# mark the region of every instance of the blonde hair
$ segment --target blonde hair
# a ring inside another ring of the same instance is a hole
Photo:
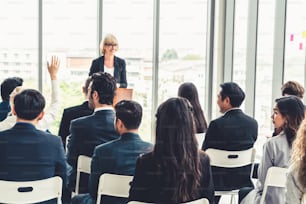
[[[117,51],[119,47],[117,38],[112,34],[106,34],[106,35],[102,41],[101,40],[100,47],[100,52],[103,56],[105,53],[105,45],[106,43],[110,43],[117,44],[116,48],[116,52]]]
[[[298,175],[298,180],[304,189],[306,186],[306,119],[304,119],[301,124],[297,132],[296,138],[293,143],[293,148],[292,157],[291,159],[294,164],[295,168],[296,171],[297,169]]]

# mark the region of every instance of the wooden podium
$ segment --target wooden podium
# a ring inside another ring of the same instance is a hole
[[[124,100],[132,100],[133,90],[134,89],[126,88],[117,88],[115,94],[114,100],[113,102],[113,106],[115,106],[119,101]]]

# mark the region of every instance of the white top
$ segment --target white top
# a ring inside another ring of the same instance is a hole
[[[37,126],[35,127],[38,129],[45,131],[49,129],[52,124],[55,120],[58,113],[59,113],[61,101],[60,103],[59,84],[60,83],[56,80],[51,80],[51,101],[50,105],[47,110],[46,110],[43,118],[39,121]],[[0,131],[6,130],[11,128],[15,125],[16,121],[16,116],[14,116],[10,112],[8,116],[4,121],[0,122]]]
[[[114,76],[114,67],[109,68],[104,65],[104,72],[108,73],[112,76]]]

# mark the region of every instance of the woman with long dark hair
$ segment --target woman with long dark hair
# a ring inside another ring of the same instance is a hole
[[[178,90],[178,96],[188,99],[191,104],[193,108],[194,117],[196,128],[196,133],[205,133],[207,129],[207,123],[202,109],[200,104],[199,99],[198,92],[196,87],[193,83],[189,82],[184,82],[186,83],[181,84]]]
[[[250,204],[254,203],[259,204],[261,197],[266,176],[268,169],[273,166],[286,168],[289,166],[291,154],[292,144],[296,136],[296,133],[301,123],[304,118],[304,106],[302,102],[298,97],[294,96],[287,96],[275,100],[276,104],[273,110],[273,113],[271,117],[275,128],[280,130],[280,133],[276,136],[269,139],[264,145],[262,158],[258,168],[258,179],[257,184],[255,190],[248,194],[244,200],[240,203],[245,203]],[[280,188],[271,187],[267,192],[265,199],[265,203],[270,204],[281,204],[285,203],[285,194],[284,189]]]
[[[157,203],[165,203],[169,204],[186,202],[205,197],[213,204],[214,191],[210,163],[208,156],[202,151],[197,148],[197,141],[195,137],[192,107],[186,98],[171,98],[159,106],[156,116],[156,143],[153,152],[144,155],[138,158],[134,177],[130,191],[129,200]]]

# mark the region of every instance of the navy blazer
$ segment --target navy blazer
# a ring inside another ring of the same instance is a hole
[[[59,175],[63,180],[64,186],[66,183],[66,158],[60,137],[51,134],[37,129],[31,123],[17,123],[11,129],[0,132],[0,180],[21,181],[30,181],[44,179]]]
[[[91,158],[95,147],[99,145],[113,140],[119,138],[119,136],[116,132],[114,128],[114,110],[101,110],[95,112],[91,115],[82,117],[71,121],[70,130],[71,134],[68,141],[67,150],[67,162],[71,165],[72,169],[69,176],[69,182],[68,184],[70,189],[74,189],[76,176],[77,160],[79,155],[85,155]],[[88,176],[82,176],[80,183],[80,193],[88,192]]]
[[[66,139],[67,137],[70,133],[69,129],[70,127],[70,122],[74,119],[85,116],[91,115],[93,112],[93,110],[88,107],[88,101],[86,101],[79,105],[75,106],[64,109],[62,117],[60,124],[58,135],[62,138],[62,142],[65,149],[66,145]]]
[[[153,153],[148,153],[138,158],[136,166],[135,173],[131,186],[128,201],[139,201],[153,203],[171,204],[168,192],[173,190],[168,188],[162,189],[161,184],[163,183],[164,177],[156,160],[154,157]],[[201,151],[200,156],[201,174],[200,186],[196,190],[196,196],[195,200],[202,198],[207,198],[211,204],[213,204],[214,194],[214,187],[210,163],[208,156]]]
[[[125,60],[118,57],[114,56],[114,71],[113,75],[116,80],[117,83],[120,83],[120,88],[125,88],[127,87],[126,70],[126,65]],[[104,56],[102,56],[98,58],[94,60],[93,60],[92,64],[90,68],[89,76],[90,76],[94,73],[99,72],[104,72]]]
[[[142,154],[146,153],[151,152],[153,148],[152,144],[144,141],[140,138],[138,134],[132,133],[124,133],[119,139],[100,145],[96,147],[93,156],[91,166],[91,172],[89,182],[89,190],[92,200],[96,201],[99,179],[100,175],[104,173],[109,173],[123,175],[134,175],[136,163],[137,158]],[[127,198],[118,198],[103,196],[102,199],[102,203],[122,204],[127,202]]]
[[[245,114],[239,109],[234,109],[227,112],[221,117],[215,120],[211,121],[207,130],[204,141],[202,147],[203,150],[210,148],[233,151],[238,150],[245,150],[251,148],[254,144],[257,138],[258,130],[258,125],[256,120],[250,117]],[[212,167],[213,174],[215,187],[216,190],[229,190],[248,186],[252,187],[254,185],[250,179],[250,170],[251,166],[249,166],[238,168],[227,169],[215,167]]]

